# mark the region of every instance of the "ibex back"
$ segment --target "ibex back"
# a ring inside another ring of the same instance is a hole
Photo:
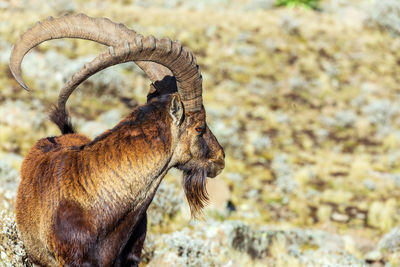
[[[206,177],[216,177],[224,167],[224,151],[206,124],[206,115],[202,102],[202,83],[200,71],[193,54],[177,42],[172,42],[168,39],[145,38],[120,24],[116,24],[106,19],[94,19],[81,14],[75,16],[69,15],[56,19],[51,18],[36,25],[21,36],[12,50],[10,68],[17,81],[28,90],[21,76],[21,63],[24,56],[29,50],[44,41],[64,37],[87,39],[110,46],[109,50],[87,64],[61,89],[57,107],[52,111],[50,118],[60,129],[63,135],[39,140],[28,153],[23,162],[16,206],[17,225],[29,257],[34,263],[43,266],[138,266],[145,237],[147,224],[146,212],[162,179],[169,169],[175,167],[183,171],[183,187],[193,215],[197,214],[208,200],[205,188]],[[142,68],[152,81],[147,103],[135,109],[117,125],[93,140],[75,132],[70,122],[65,106],[67,99],[76,87],[93,74],[109,66],[133,60]]]

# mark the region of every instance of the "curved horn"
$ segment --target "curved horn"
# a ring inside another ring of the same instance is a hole
[[[47,40],[62,38],[72,38],[87,39],[109,46],[117,46],[126,40],[132,41],[138,33],[129,29],[122,24],[117,24],[105,18],[92,18],[82,14],[77,15],[67,15],[55,19],[51,17],[42,22],[37,22],[36,25],[23,34],[14,46],[12,50],[10,61],[10,68],[13,75],[19,84],[28,91],[29,89],[23,80],[21,73],[21,63],[24,56],[30,49]],[[158,81],[162,81],[167,76],[172,76],[172,72],[168,69],[158,64],[151,62],[135,62],[149,77],[153,84]]]
[[[165,70],[172,72],[176,79],[178,91],[185,107],[185,111],[199,111],[202,107],[202,80],[199,68],[193,55],[190,51],[183,48],[179,43],[164,39],[161,42],[153,37],[143,39],[143,37],[128,29],[124,25],[114,23],[107,19],[94,19],[82,14],[74,16],[67,15],[57,19],[50,18],[42,23],[38,22],[35,26],[24,34],[13,48],[10,60],[10,68],[17,81],[26,89],[28,88],[23,81],[21,73],[21,63],[24,56],[30,49],[46,40],[65,37],[78,38],[92,40],[104,44],[111,44],[111,48],[115,47],[124,57],[114,57],[114,53],[110,52],[112,60],[107,58],[104,53],[99,56],[88,65],[78,72],[66,85],[60,92],[59,103],[59,108],[65,112],[65,104],[69,96],[76,87],[83,81],[95,73],[107,67],[120,63],[131,61],[151,61],[149,62],[137,62],[145,66],[150,66],[155,71],[157,76],[163,73],[162,77],[164,78],[166,73]],[[129,49],[125,49],[128,43]],[[156,65],[154,63],[160,64],[164,66]],[[104,63],[99,62],[104,59]],[[143,54],[142,51],[148,51]]]
[[[174,76],[176,77],[178,90],[185,108],[185,111],[190,112],[197,111],[202,108],[202,78],[192,52],[186,49],[178,42],[173,42],[166,38],[159,40],[151,36],[144,38],[141,36],[137,36],[134,45],[127,41],[123,44],[116,47],[109,47],[109,50],[99,55],[89,63],[85,64],[82,69],[72,76],[72,77],[61,90],[58,105],[60,110],[65,112],[65,105],[68,98],[77,86],[92,75],[106,68],[114,65],[131,61],[149,61],[158,63],[172,70]]]

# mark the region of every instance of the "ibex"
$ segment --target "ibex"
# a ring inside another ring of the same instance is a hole
[[[174,167],[183,171],[183,187],[193,215],[197,214],[206,205],[207,195],[205,187],[206,177],[216,177],[224,167],[224,151],[206,124],[206,113],[202,103],[202,76],[193,54],[179,43],[164,39],[159,40],[152,36],[145,38],[121,24],[114,23],[107,19],[93,18],[81,14],[64,16],[56,19],[50,18],[37,24],[22,35],[13,48],[10,60],[10,69],[15,78],[22,87],[29,90],[21,77],[21,65],[23,57],[30,49],[47,40],[65,37],[87,39],[109,46],[108,51],[99,55],[75,74],[60,91],[58,106],[50,113],[50,118],[60,129],[63,135],[39,140],[26,155],[21,168],[21,178],[16,201],[16,218],[18,227],[28,255],[32,262],[41,266],[138,266],[146,233],[147,223],[146,211],[154,196],[160,183],[168,170]],[[152,82],[147,103],[135,109],[113,128],[100,135],[93,140],[74,131],[65,106],[67,99],[78,85],[97,72],[110,66],[133,61],[143,69]]]

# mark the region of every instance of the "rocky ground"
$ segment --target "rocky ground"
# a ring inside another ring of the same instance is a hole
[[[274,1],[247,0],[154,1],[81,1],[10,0],[0,0],[0,266],[29,266],[13,218],[14,203],[21,162],[25,153],[41,137],[60,134],[47,119],[47,111],[56,101],[59,89],[74,72],[105,48],[87,41],[61,40],[48,42],[33,50],[24,60],[23,71],[28,84],[35,89],[31,94],[22,90],[13,79],[8,67],[10,48],[20,35],[38,20],[68,12],[105,17],[124,24],[145,35],[166,36],[179,40],[194,51],[203,73],[204,95],[208,124],[223,146],[227,155],[225,171],[207,184],[211,202],[200,220],[192,219],[181,188],[179,171],[170,172],[156,195],[149,212],[149,236],[146,242],[143,266],[400,266],[400,107],[400,4],[397,0],[374,1],[321,1],[319,10],[275,8]],[[74,123],[80,131],[92,137],[113,126],[133,107],[144,102],[149,82],[133,63],[113,67],[89,79],[74,93],[68,104]]]

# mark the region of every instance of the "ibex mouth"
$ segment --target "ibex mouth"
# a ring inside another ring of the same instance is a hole
[[[220,160],[214,161],[210,160],[209,163],[209,168],[207,171],[207,177],[212,178],[214,178],[221,173],[225,166],[225,162],[224,160]]]

